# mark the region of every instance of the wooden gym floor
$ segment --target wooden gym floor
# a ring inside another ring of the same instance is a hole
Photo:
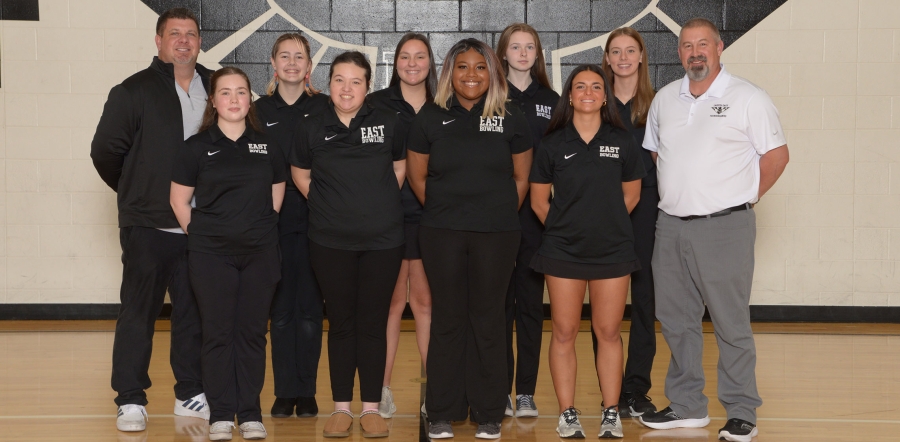
[[[94,442],[207,441],[207,424],[200,420],[173,416],[173,378],[168,363],[168,322],[159,321],[150,373],[154,386],[148,392],[150,418],[146,432],[124,433],[115,430],[114,392],[109,388],[113,321],[0,321],[0,441],[90,441]],[[757,441],[899,441],[900,433],[900,325],[842,324],[754,324],[758,354],[757,381],[764,404],[758,411],[760,434]],[[422,394],[422,375],[411,321],[405,321],[393,377],[393,389],[398,412],[390,422],[390,441],[426,441],[418,412]],[[716,362],[718,354],[710,325],[706,323],[704,363],[707,375],[706,393],[710,398],[711,424],[705,429],[653,431],[630,419],[624,421],[625,441],[715,441],[718,430],[725,422],[723,409],[716,399]],[[274,399],[270,365],[261,400],[269,441],[322,441],[321,432],[331,407],[326,351],[322,353],[317,396],[321,415],[313,419],[272,419],[266,415]],[[536,401],[542,415],[535,419],[508,418],[503,422],[502,441],[556,441],[557,408],[546,359],[541,361]],[[576,404],[589,439],[595,439],[598,431],[601,398],[590,354],[591,339],[585,323],[578,339],[579,375]],[[654,386],[650,394],[658,408],[667,406],[662,387],[670,355],[661,334],[652,376]],[[455,441],[474,440],[475,424],[454,423]],[[546,355],[551,333],[546,322],[542,354]],[[356,424],[348,441],[363,441]],[[628,339],[625,321],[623,339]],[[359,413],[358,400],[353,411]]]

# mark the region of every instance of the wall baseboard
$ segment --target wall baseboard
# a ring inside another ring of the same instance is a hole
[[[900,323],[900,307],[823,306],[768,305],[750,305],[751,320],[755,322],[835,322],[858,323]],[[0,304],[0,320],[105,320],[116,319],[120,304]],[[165,304],[159,317],[166,319],[171,315],[171,304]],[[590,317],[590,308],[586,304],[581,316],[586,319]],[[544,317],[550,319],[550,305],[544,304]],[[412,319],[412,313],[407,305],[403,315],[404,318]],[[630,319],[630,304],[625,308],[625,319]],[[707,313],[703,320],[710,320]]]

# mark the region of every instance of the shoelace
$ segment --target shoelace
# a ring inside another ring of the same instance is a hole
[[[516,407],[520,410],[524,408],[531,409],[535,409],[536,407],[534,403],[533,396],[529,395],[522,395],[517,398],[517,402]]]
[[[573,408],[575,407],[571,407],[567,409],[562,413],[564,419],[567,424],[572,425],[578,421],[578,415],[581,414],[580,410]]]
[[[614,408],[609,408],[603,411],[603,419],[601,425],[615,425],[618,413]]]

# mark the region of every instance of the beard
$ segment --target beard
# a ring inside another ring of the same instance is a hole
[[[710,73],[710,69],[708,65],[706,56],[702,56],[691,57],[686,61],[689,67],[686,72],[690,80],[697,82],[705,80]],[[697,61],[705,62],[701,65],[693,65],[693,63]]]

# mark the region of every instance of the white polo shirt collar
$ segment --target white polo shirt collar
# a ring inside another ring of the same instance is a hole
[[[728,85],[731,79],[731,75],[725,68],[724,64],[720,64],[720,70],[713,82],[705,93],[695,99],[690,91],[690,80],[686,74],[682,79],[679,96],[692,101],[703,101],[710,98],[720,98],[724,96]]]

